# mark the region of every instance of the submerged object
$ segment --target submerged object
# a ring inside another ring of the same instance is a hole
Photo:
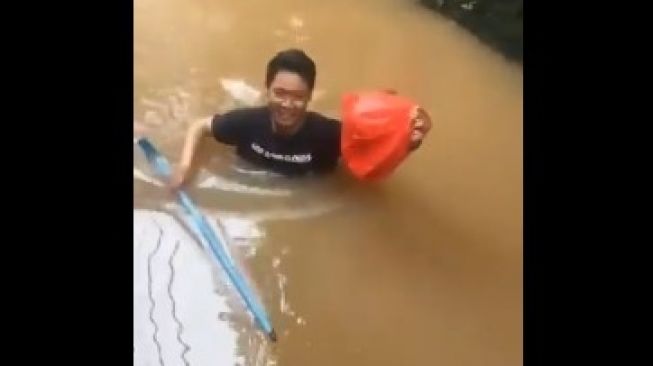
[[[411,126],[411,111],[417,107],[416,103],[406,98],[387,91],[370,91],[368,92],[356,92],[346,93],[342,99],[342,119],[341,152],[346,167],[357,179],[370,181],[383,179],[389,176],[401,163],[409,153]]]

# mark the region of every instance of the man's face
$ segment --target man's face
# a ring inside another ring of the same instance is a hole
[[[292,130],[299,125],[302,121],[306,112],[311,96],[311,91],[306,83],[301,76],[295,73],[287,71],[279,71],[271,82],[267,91],[268,103],[272,113],[272,117],[276,127],[282,130]]]

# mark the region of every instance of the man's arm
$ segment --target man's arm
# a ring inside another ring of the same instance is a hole
[[[179,164],[174,171],[169,182],[169,186],[174,190],[181,188],[188,180],[195,156],[196,152],[203,137],[211,134],[211,128],[213,117],[208,117],[197,120],[193,123],[187,132]]]

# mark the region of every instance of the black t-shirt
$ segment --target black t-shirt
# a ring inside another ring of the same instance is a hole
[[[247,161],[285,175],[302,175],[310,172],[319,173],[332,171],[337,165],[340,154],[340,144],[341,124],[336,120],[328,118],[314,112],[308,112],[304,124],[299,131],[292,136],[286,137],[278,135],[273,132],[269,109],[264,107],[233,110],[221,116],[215,115],[212,121],[212,132],[217,141],[227,144],[236,146],[237,154]]]

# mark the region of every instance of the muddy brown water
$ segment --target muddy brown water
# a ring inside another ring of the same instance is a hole
[[[262,91],[265,63],[278,49],[301,46],[314,58],[319,69],[313,109],[337,117],[340,94],[350,89],[390,87],[419,101],[433,116],[434,127],[426,142],[386,181],[374,185],[355,183],[342,172],[322,182],[239,177],[235,172],[225,173],[233,181],[258,187],[295,190],[292,196],[253,195],[229,191],[192,189],[193,198],[206,210],[222,210],[273,217],[258,223],[265,234],[255,255],[243,262],[268,309],[281,339],[266,350],[278,365],[520,365],[522,356],[522,71],[453,23],[409,0],[310,1],[286,0],[135,0],[134,118],[150,128],[150,137],[174,160],[181,150],[184,132],[191,119],[234,107],[220,81],[233,78]],[[233,159],[229,149],[208,142],[204,154],[205,167],[218,174],[227,170]],[[135,181],[135,208],[166,198],[159,188]],[[293,307],[294,317],[281,310],[278,282],[270,270],[275,259],[283,258],[275,267],[284,275],[284,300]],[[336,206],[318,215],[302,215],[308,207]],[[246,341],[241,344],[243,354],[248,352]]]

